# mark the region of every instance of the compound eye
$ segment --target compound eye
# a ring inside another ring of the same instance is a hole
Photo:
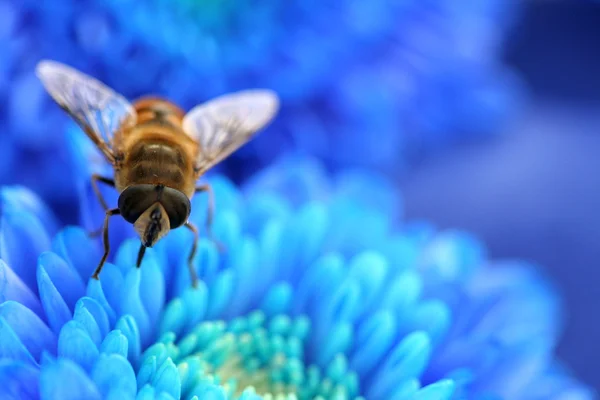
[[[191,209],[190,201],[184,193],[178,190],[166,187],[160,199],[160,202],[166,211],[168,215],[171,229],[174,229],[184,224],[188,219]]]
[[[155,185],[147,184],[141,184],[128,187],[120,194],[118,201],[118,206],[122,216],[126,221],[133,224],[145,211],[157,201],[157,193]]]

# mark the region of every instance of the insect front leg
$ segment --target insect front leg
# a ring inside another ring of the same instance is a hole
[[[216,240],[212,232],[212,225],[214,214],[215,203],[214,198],[214,193],[211,186],[209,184],[205,184],[200,186],[196,187],[195,192],[207,192],[208,196],[207,210],[206,227],[207,235],[209,239],[213,241],[220,251],[224,251],[225,248],[223,244]]]
[[[110,186],[114,188],[115,184],[114,180],[104,177],[103,177],[98,174],[93,174],[91,178],[91,182],[94,192],[105,212],[109,210],[109,208],[98,186],[98,182],[101,182]],[[102,228],[98,229],[98,230],[90,232],[88,236],[93,237],[99,236],[102,232]]]
[[[99,278],[99,274],[101,271],[109,254],[110,249],[109,236],[109,220],[111,216],[118,215],[120,214],[120,210],[117,208],[113,209],[106,210],[104,221],[103,230],[103,235],[104,253],[99,264],[93,274],[91,278],[98,280]]]
[[[136,268],[140,268],[142,262],[146,249],[146,248],[142,243],[138,252],[138,254],[136,264]]]
[[[197,245],[199,237],[198,231],[197,227],[188,221],[184,226],[190,230],[194,235],[192,247],[190,254],[188,258],[188,267],[193,287],[197,287],[198,278],[195,270],[193,265],[193,261],[195,254],[197,250]]]

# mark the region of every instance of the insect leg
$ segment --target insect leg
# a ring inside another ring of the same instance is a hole
[[[109,208],[101,192],[100,191],[97,183],[99,181],[112,187],[115,187],[115,183],[113,179],[103,177],[98,174],[93,174],[91,178],[92,186],[95,193],[98,199],[105,211],[109,209]]]
[[[212,231],[212,225],[214,213],[215,204],[214,197],[214,193],[211,186],[209,184],[205,184],[200,186],[196,187],[195,192],[207,192],[208,196],[207,212],[206,225],[207,237],[214,242],[220,251],[224,251],[224,245],[214,238]]]
[[[108,256],[110,249],[109,237],[108,236],[109,220],[111,216],[118,215],[120,214],[120,210],[117,208],[113,209],[106,210],[103,229],[103,235],[104,253],[98,266],[94,272],[92,276],[93,279],[99,279],[99,275]]]
[[[136,265],[136,268],[139,268],[143,259],[146,249],[146,247],[142,244],[141,243],[140,248],[138,254]]]
[[[91,178],[92,187],[94,191],[97,198],[105,211],[107,211],[109,208],[102,194],[99,189],[98,185],[98,181],[99,181],[115,188],[115,182],[111,179],[103,177],[97,174],[93,174]],[[88,233],[90,237],[94,237],[99,236],[102,232],[102,228]]]
[[[199,237],[198,231],[197,227],[188,221],[183,225],[192,232],[194,236],[193,240],[192,249],[188,258],[188,267],[193,287],[197,287],[198,278],[195,270],[193,265],[193,261],[197,248],[197,244]]]

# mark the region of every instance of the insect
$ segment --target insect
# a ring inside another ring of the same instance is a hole
[[[133,225],[141,240],[136,266],[140,267],[146,248],[154,245],[171,230],[183,226],[190,230],[195,238],[187,261],[192,282],[196,287],[197,277],[192,263],[196,250],[199,233],[197,227],[188,220],[191,210],[190,200],[196,192],[208,192],[207,233],[212,238],[211,228],[214,206],[214,196],[210,185],[196,183],[208,170],[246,143],[260,130],[270,123],[279,110],[279,97],[270,90],[247,90],[220,96],[197,106],[186,113],[174,103],[158,97],[143,97],[131,103],[123,96],[99,81],[69,66],[51,60],[43,60],[36,66],[36,74],[49,94],[78,124],[113,167],[113,178],[92,174],[91,183],[98,200],[106,212],[102,229],[104,253],[92,277],[97,280],[110,251],[108,236],[110,218],[119,215]],[[114,187],[119,192],[118,205],[115,209],[108,206],[98,187],[99,182]]]

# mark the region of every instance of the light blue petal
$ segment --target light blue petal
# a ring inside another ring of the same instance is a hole
[[[151,340],[154,327],[151,326],[147,313],[143,305],[139,294],[140,282],[140,278],[141,278],[139,269],[132,268],[127,274],[123,282],[121,298],[121,306],[120,310],[122,314],[130,314],[135,320],[139,331],[141,343],[143,347],[148,346]]]
[[[30,364],[17,361],[11,361],[3,358],[0,362],[0,398],[8,400],[33,399],[39,398],[39,380],[40,372],[38,368]]]
[[[256,266],[260,264],[258,245],[254,238],[243,237],[240,241],[238,246],[235,251],[228,254],[229,262],[229,267],[235,272],[236,282],[253,282],[256,274]],[[232,297],[223,317],[235,316],[250,311],[249,308],[255,304],[255,296],[259,295],[262,296],[263,292],[259,293],[258,289],[259,285],[253,284],[244,284],[240,285],[236,285],[236,295]]]
[[[83,282],[87,282],[90,278],[96,267],[102,255],[99,247],[97,243],[94,239],[89,237],[88,233],[79,227],[67,227],[59,232],[53,240],[52,245],[52,250],[69,263],[72,268],[77,271],[79,276]]]
[[[451,324],[451,313],[447,306],[443,302],[434,300],[421,303],[415,311],[414,320],[412,324],[412,329],[417,330],[422,330],[428,333],[434,344],[439,343],[448,330]]]
[[[181,392],[181,385],[179,373],[176,366],[170,358],[167,358],[158,368],[154,377],[152,383],[158,393],[165,392],[175,399],[179,399]]]
[[[58,356],[70,359],[78,364],[87,371],[90,371],[93,365],[97,360],[99,353],[98,349],[84,327],[79,323],[75,321],[70,321],[65,324],[61,330],[58,341]]]
[[[185,305],[187,316],[185,332],[186,331],[190,330],[205,318],[208,305],[208,290],[204,282],[201,280],[196,288],[188,287],[183,293],[181,297]]]
[[[96,346],[99,346],[104,336],[101,331],[99,326],[94,317],[83,304],[81,301],[83,298],[78,301],[74,315],[73,320],[79,323],[86,331]],[[93,299],[88,298],[89,300],[94,301]]]
[[[140,284],[139,295],[150,322],[150,326],[156,326],[165,301],[165,284],[163,275],[157,259],[155,249],[146,249],[146,251],[140,270]],[[140,243],[138,239],[131,239],[125,241],[119,248],[116,258],[116,264],[123,266],[135,266]]]
[[[310,315],[317,310],[321,300],[320,297],[326,293],[330,293],[331,288],[338,286],[344,277],[344,262],[341,256],[334,254],[329,254],[322,257],[310,266],[308,270],[301,279],[297,287],[296,292],[294,306],[294,313],[299,314],[306,313]]]
[[[51,235],[55,234],[59,226],[59,223],[49,207],[36,195],[29,189],[22,186],[15,185],[11,186],[3,186],[0,190],[0,203],[2,206],[2,212],[25,212],[35,216],[41,221],[47,232]]]
[[[92,298],[87,296],[81,298],[77,303],[75,309],[75,316],[76,318],[79,309],[85,310],[85,312],[90,314],[99,330],[100,336],[102,339],[109,332],[110,328],[110,321],[108,316],[105,310],[99,302]]]
[[[206,316],[207,319],[211,319],[216,317],[224,311],[230,299],[234,293],[234,276],[231,270],[224,270],[219,273],[213,282],[209,285],[209,298]]]
[[[148,356],[143,359],[137,375],[137,387],[144,386],[152,381],[155,375],[157,370],[157,360],[156,356]]]
[[[176,334],[180,334],[184,327],[186,323],[187,316],[186,312],[186,308],[183,299],[179,298],[176,298],[169,303],[160,322],[159,333],[161,335],[167,332],[172,332]]]
[[[126,359],[128,355],[128,342],[127,337],[122,334],[120,330],[114,330],[107,334],[100,346],[100,353],[107,354],[115,354],[120,355]]]
[[[131,365],[126,358],[116,354],[110,355],[101,355],[91,371],[91,376],[102,394],[106,397],[120,398],[125,400],[128,399],[135,399],[137,390],[137,385],[135,373]]]
[[[443,380],[427,386],[418,391],[412,398],[412,400],[449,400],[451,399],[455,389],[455,383],[451,380]]]
[[[87,293],[86,291],[88,297],[81,298],[84,299],[89,298],[95,301],[101,307],[108,319],[108,325],[111,326],[116,322],[116,314],[114,310],[108,302],[105,296],[102,284],[99,280],[91,279],[88,282]],[[98,317],[96,321],[97,321],[102,330],[105,323],[101,322],[102,317]],[[91,306],[90,305],[90,311],[95,307]],[[95,311],[93,315],[96,315]]]
[[[323,246],[330,222],[328,213],[323,205],[315,202],[302,207],[294,216],[287,227],[283,241],[285,244],[285,253],[279,261],[279,278],[285,278],[296,275],[298,271],[294,270],[296,265],[306,265],[314,261],[317,257],[322,246]]]
[[[386,399],[398,384],[404,380],[418,378],[426,367],[430,357],[431,351],[431,341],[425,332],[414,332],[406,337],[399,343],[395,347],[387,357],[382,366],[374,372],[374,378],[371,383],[366,397],[370,399]]]
[[[16,301],[28,308],[41,318],[45,318],[42,307],[38,299],[34,293],[4,261],[0,260],[0,303],[8,301]]]
[[[397,326],[395,317],[390,311],[379,311],[368,317],[358,328],[353,348],[354,352],[350,359],[350,363],[353,369],[362,376],[367,375],[374,367],[382,362],[382,359],[392,345],[395,338]]]
[[[77,300],[85,294],[85,287],[77,272],[55,253],[49,252],[43,252],[38,259],[38,265],[42,266],[52,281],[52,282],[67,304],[70,310],[74,310],[74,307]]]
[[[50,239],[43,226],[39,220],[31,214],[23,213],[16,213],[4,212],[0,220],[0,257],[5,261],[27,286],[37,293],[38,287],[36,280],[36,273],[37,259],[39,254],[50,249]]]
[[[111,263],[106,262],[100,274],[101,292],[95,288],[94,296],[90,295],[102,304],[102,294],[109,305],[115,312],[117,316],[124,314],[121,309],[122,305],[122,294],[126,291],[124,285],[125,276],[124,275],[119,267]],[[96,280],[91,279],[88,283],[88,288],[92,286],[99,286]]]
[[[382,289],[386,283],[388,271],[388,262],[381,254],[374,252],[363,252],[352,259],[349,264],[348,278],[360,283],[361,303],[361,310],[365,311],[369,309],[375,299],[379,299],[382,293]]]
[[[127,357],[134,367],[137,368],[141,352],[140,334],[135,320],[131,315],[125,315],[118,320],[114,328],[118,330],[127,338],[128,344],[128,355]]]
[[[350,348],[353,338],[353,328],[351,324],[347,323],[338,323],[315,335],[318,339],[312,341],[312,349],[314,352],[313,356],[315,357],[319,366],[324,367],[332,361],[337,354],[344,353]]]
[[[56,337],[50,329],[39,317],[26,307],[19,303],[11,301],[0,304],[0,317],[9,325],[34,358],[39,361],[43,350],[47,350],[53,353],[56,351]]]
[[[70,360],[66,359],[51,360],[48,356],[43,358],[40,380],[40,395],[41,400],[102,400],[101,395],[93,382],[87,375],[82,368]]]
[[[136,400],[154,400],[155,398],[155,392],[154,388],[150,385],[146,383],[139,391],[136,397]]]
[[[64,324],[71,319],[72,315],[69,308],[42,265],[40,264],[37,269],[37,277],[39,292],[42,304],[43,307],[48,318],[49,325],[55,333],[59,333]]]
[[[215,215],[212,228],[214,236],[217,239],[223,244],[228,251],[231,251],[237,247],[242,235],[241,230],[241,222],[238,214],[234,212],[225,210],[221,210]],[[210,276],[206,276],[206,280],[210,280]]]
[[[4,359],[23,362],[27,364],[36,365],[36,362],[34,358],[24,345],[8,323],[0,316],[0,359]]]
[[[293,289],[287,282],[281,282],[275,284],[270,288],[265,297],[260,308],[264,312],[266,316],[271,317],[279,314],[283,314],[288,312],[293,299]]]

